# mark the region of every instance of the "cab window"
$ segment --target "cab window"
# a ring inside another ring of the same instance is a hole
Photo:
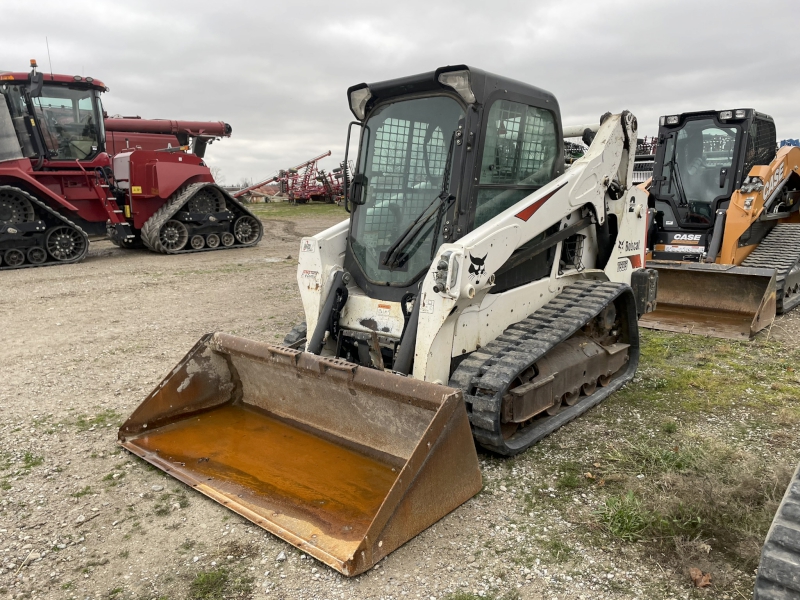
[[[558,146],[556,135],[555,117],[551,111],[506,100],[497,100],[490,106],[482,156],[478,189],[477,204],[474,227],[479,226],[515,204],[553,179]]]

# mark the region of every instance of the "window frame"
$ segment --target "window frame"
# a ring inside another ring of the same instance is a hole
[[[429,266],[409,278],[407,282],[394,282],[388,283],[371,279],[357,258],[352,246],[353,230],[356,218],[351,215],[348,231],[344,261],[344,268],[353,275],[356,284],[371,297],[381,300],[398,301],[410,290],[414,289],[418,283],[428,272]],[[456,102],[468,121],[470,111],[461,97],[451,90],[439,89],[436,90],[388,97],[370,107],[363,120],[357,148],[355,177],[360,171],[363,158],[365,135],[373,135],[367,124],[374,111],[384,106],[403,101],[439,97],[446,97]],[[464,145],[454,146],[452,168],[449,184],[450,193],[458,197],[461,192],[460,188],[463,165],[467,155]],[[452,218],[452,205],[446,213],[445,220]],[[353,213],[363,208],[363,205],[356,205],[351,208]],[[438,234],[442,238],[444,229]]]
[[[478,207],[478,196],[481,190],[488,189],[495,189],[499,191],[512,190],[519,190],[528,191],[530,195],[554,180],[564,172],[564,161],[559,159],[563,154],[564,146],[559,106],[547,101],[541,101],[521,94],[509,93],[504,90],[494,90],[486,99],[483,105],[479,131],[483,134],[476,141],[475,156],[473,167],[473,181],[468,202],[469,208],[467,222],[469,231],[476,228],[475,223]],[[550,177],[547,182],[538,185],[524,184],[481,184],[480,179],[486,145],[486,135],[490,112],[497,101],[510,101],[528,107],[548,111],[552,117],[555,131],[555,156]]]

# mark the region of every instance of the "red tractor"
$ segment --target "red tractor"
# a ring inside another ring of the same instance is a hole
[[[130,131],[125,148],[117,144],[127,131],[106,133],[100,94],[107,90],[104,84],[89,77],[41,74],[33,61],[31,73],[0,73],[0,269],[80,262],[87,254],[90,234],[107,234],[112,241],[125,248],[142,244],[154,251],[167,254],[256,245],[264,232],[260,222],[244,205],[215,184],[201,153],[189,153],[180,145],[155,149],[141,141],[149,131]],[[193,137],[196,150],[203,149],[213,134],[184,126],[184,131],[152,132],[154,144],[173,135],[179,145],[182,137]],[[148,121],[142,120],[135,129],[145,129]],[[157,122],[162,129],[172,122]],[[107,149],[107,139],[116,147]]]

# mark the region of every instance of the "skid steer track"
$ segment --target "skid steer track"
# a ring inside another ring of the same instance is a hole
[[[466,404],[474,437],[484,448],[503,455],[514,455],[523,451],[560,427],[598,404],[634,376],[639,361],[639,344],[635,303],[629,286],[619,283],[584,280],[567,286],[561,294],[528,318],[507,328],[504,333],[462,362],[452,375],[449,385],[464,390]],[[624,341],[629,345],[627,362],[607,384],[590,395],[582,396],[574,405],[562,407],[557,414],[534,419],[508,438],[504,438],[501,426],[501,412],[503,400],[514,380],[557,346],[577,332],[615,300],[620,304]]]
[[[791,481],[767,535],[758,569],[753,598],[757,600],[788,600],[800,597],[800,467],[797,468]]]
[[[263,227],[259,219],[240,202],[214,183],[202,182],[189,185],[176,191],[167,203],[145,222],[141,231],[141,240],[146,247],[156,252],[174,254],[256,246],[263,235]],[[182,222],[180,212],[188,212],[189,203],[204,190],[220,194],[224,201],[224,210],[220,211],[224,216],[225,221],[210,213],[206,215],[205,224],[216,223],[223,226],[224,232],[213,231],[217,238],[213,245],[207,241],[210,236],[199,233],[193,235],[191,229]],[[177,242],[171,246],[165,245],[162,235],[165,226],[176,222],[186,230],[186,238],[183,243]],[[191,240],[199,235],[203,240],[202,245],[194,247]]]
[[[19,223],[0,220],[0,241],[4,242],[0,247],[0,270],[6,270],[75,263],[81,261],[86,257],[89,247],[88,235],[77,225],[32,195],[19,188],[11,186],[0,186],[0,194],[7,198],[14,197],[23,202],[27,201],[33,210],[33,220]],[[36,230],[22,232],[18,239],[20,246],[14,246],[15,238],[4,240],[5,234],[17,235],[8,230],[28,228],[35,226]],[[31,245],[27,240],[31,233],[35,234],[40,232],[44,234],[41,245],[37,244]],[[9,265],[9,251],[18,250],[21,254],[15,255],[21,262]]]
[[[748,267],[771,268],[776,269],[776,310],[778,314],[782,314],[794,308],[800,301],[800,224],[790,223],[777,224],[773,229],[752,253],[743,261],[742,266]]]

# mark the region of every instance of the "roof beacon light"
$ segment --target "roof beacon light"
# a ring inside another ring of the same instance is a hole
[[[350,93],[350,103],[351,109],[354,114],[359,120],[363,120],[365,117],[365,109],[367,103],[372,96],[372,94],[368,87],[365,87],[354,90]]]
[[[666,124],[669,125],[676,125],[678,124],[680,119],[678,115],[674,115],[672,116],[667,116],[666,119]]]
[[[469,104],[475,103],[475,97],[471,87],[469,70],[460,70],[441,73],[438,78],[440,84],[451,87]]]
[[[719,113],[719,119],[721,120],[725,120],[732,119],[733,117],[733,112],[731,111],[723,111]]]
[[[33,69],[39,68],[38,67],[36,59],[30,59],[30,67]]]
[[[735,117],[738,118],[745,118],[746,116],[746,110],[742,109],[739,109],[735,111]]]

